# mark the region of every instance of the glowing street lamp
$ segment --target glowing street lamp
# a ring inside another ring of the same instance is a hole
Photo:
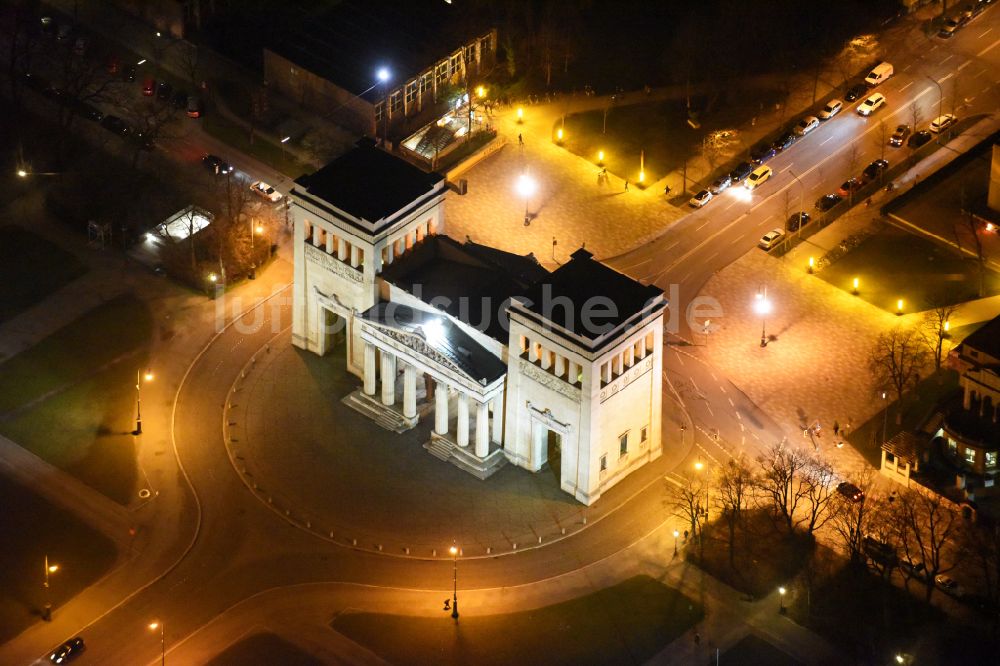
[[[17,171],[17,175],[22,178],[23,178],[27,177],[28,173],[26,170],[22,169],[18,169]]]
[[[778,588],[779,596],[779,614],[786,614],[786,608],[784,604],[784,598],[787,591],[785,587],[782,586]]]
[[[533,178],[525,172],[518,178],[517,188],[518,192],[525,198],[525,206],[524,225],[527,226],[530,224],[530,216],[528,207],[530,198],[536,190],[537,185]]]
[[[54,564],[50,564],[47,553],[44,558],[44,581],[43,586],[45,599],[42,618],[46,621],[51,621],[51,617],[52,607],[49,590],[50,584],[50,575],[58,571],[60,566]]]
[[[678,539],[680,534],[679,530],[674,529],[673,534],[674,538],[675,536],[675,542],[674,555],[676,556],[678,553]]]
[[[814,257],[810,256],[808,260],[808,270],[809,274],[813,274],[815,262]]]
[[[165,662],[165,642],[164,638],[165,622],[157,620],[150,623],[147,627],[152,631],[159,630],[161,646],[161,666],[164,666]]]
[[[522,124],[524,115],[523,107],[518,107],[516,111],[517,122],[518,124]]]
[[[859,279],[860,278],[857,277],[853,278],[853,293],[854,295],[858,295],[859,291]]]
[[[208,280],[213,284],[217,282],[218,278],[217,274],[213,272],[208,274]]]
[[[771,303],[767,298],[766,285],[757,292],[754,307],[755,311],[762,317],[762,329],[760,343],[762,348],[767,346],[768,342],[766,334],[766,317],[771,311]]]
[[[603,166],[605,155],[605,154],[604,150],[599,150],[597,156],[598,158],[598,162],[597,162],[599,166]]]
[[[145,373],[141,375],[141,371],[137,369],[136,392],[136,404],[137,408],[136,417],[136,427],[132,434],[134,435],[138,435],[142,434],[141,401],[141,389],[142,383],[152,381],[154,375],[147,369]]]
[[[564,134],[564,129],[561,127],[557,129],[556,134],[557,143],[561,144],[563,140]]]
[[[898,299],[897,302],[897,313],[896,311],[897,316],[903,315],[902,314],[904,303],[903,299]]]
[[[459,549],[454,543],[449,549],[450,554],[453,556],[453,595],[451,617],[456,620],[459,618],[457,595],[457,558],[459,553]]]

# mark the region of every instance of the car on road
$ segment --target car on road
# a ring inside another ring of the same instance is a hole
[[[41,32],[47,35],[51,35],[55,32],[56,28],[56,23],[51,16],[40,16]]]
[[[918,148],[929,142],[932,138],[931,133],[927,130],[920,130],[910,136],[906,143],[907,146],[911,148]]]
[[[880,93],[873,93],[860,105],[857,108],[858,114],[865,117],[870,116],[875,111],[884,106],[886,102],[885,96]]]
[[[797,137],[793,132],[786,132],[777,138],[772,145],[772,147],[775,151],[780,152],[792,146],[795,142]]]
[[[828,120],[840,112],[843,106],[843,101],[837,99],[833,99],[819,112],[818,117],[819,121],[824,121]]]
[[[202,107],[200,99],[194,96],[189,96],[187,100],[187,116],[193,118],[200,118],[202,114]]]
[[[908,124],[899,124],[888,140],[888,144],[895,147],[900,147],[907,138],[911,134],[912,130]]]
[[[819,119],[814,116],[807,116],[800,120],[796,125],[794,129],[795,135],[804,136],[816,129],[819,125]]]
[[[696,208],[701,208],[713,198],[713,194],[707,189],[703,189],[692,197],[689,202],[689,206]]]
[[[958,585],[956,581],[946,574],[938,574],[934,579],[937,586],[941,589],[949,593],[955,593],[958,589]]]
[[[909,574],[910,576],[918,578],[922,580],[926,580],[926,569],[924,563],[920,561],[903,560],[899,564],[900,569]]]
[[[256,181],[250,185],[251,191],[258,196],[263,198],[273,203],[278,203],[283,198],[282,194],[266,183],[262,181]]]
[[[84,640],[79,636],[65,642],[50,653],[49,658],[51,663],[58,664],[63,664],[77,657],[85,648]]]
[[[756,165],[760,165],[774,157],[777,152],[773,146],[762,144],[752,149],[750,153],[750,161]]]
[[[729,188],[733,184],[733,180],[731,174],[724,174],[711,183],[709,189],[712,194],[717,195]]]
[[[758,244],[761,249],[768,251],[780,243],[786,234],[783,229],[773,229],[762,236]]]
[[[188,97],[188,93],[182,90],[174,92],[171,102],[173,108],[180,110],[186,109]]]
[[[949,128],[957,122],[956,117],[952,114],[945,114],[934,119],[931,123],[929,128],[932,133],[939,133]]]
[[[873,535],[866,535],[862,541],[862,549],[865,554],[874,561],[885,566],[895,566],[898,561],[898,557],[895,547],[888,543],[880,540]]]
[[[851,102],[861,98],[869,90],[866,84],[857,84],[850,88],[845,95],[845,101]]]
[[[85,103],[80,103],[78,108],[80,116],[94,122],[101,122],[104,117],[104,113],[98,109]]]
[[[846,197],[860,189],[863,185],[863,183],[858,177],[851,177],[838,188],[837,193],[840,197]]]
[[[154,79],[150,78],[146,78],[143,83],[142,92],[143,96],[153,96],[156,88],[156,83]]]
[[[865,496],[864,492],[854,484],[847,482],[842,482],[836,488],[837,492],[852,502],[856,503],[864,500]]]
[[[754,169],[754,165],[750,161],[745,161],[738,164],[730,173],[731,182],[732,184],[741,183],[745,180]]]
[[[773,173],[770,167],[762,165],[756,168],[747,178],[744,185],[748,190],[754,190],[768,180]]]
[[[838,204],[844,199],[838,194],[827,194],[820,198],[816,203],[816,208],[821,211],[824,212],[828,211]]]
[[[205,167],[214,174],[218,174],[225,175],[233,172],[233,167],[221,158],[215,155],[208,154],[203,157],[202,162]]]
[[[801,211],[797,213],[793,213],[789,218],[786,224],[787,231],[792,232],[797,231],[802,227],[804,227],[810,223],[811,217],[807,212]]]
[[[156,96],[158,100],[165,101],[169,100],[172,94],[173,90],[172,86],[166,82],[160,82],[157,87]]]
[[[101,125],[107,129],[120,135],[125,136],[129,134],[129,129],[125,122],[120,117],[110,114],[105,116],[101,122]]]
[[[130,66],[122,69],[122,78],[126,81],[131,82],[135,80],[136,74],[136,70],[134,66]]]
[[[937,34],[938,37],[944,39],[950,39],[963,23],[958,15],[954,15],[945,19]]]
[[[880,174],[887,170],[889,167],[889,161],[882,159],[877,159],[870,163],[862,172],[862,180],[866,183],[871,182],[878,178]]]

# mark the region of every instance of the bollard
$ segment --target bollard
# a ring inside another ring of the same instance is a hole
[[[272,497],[270,496],[268,496],[267,500],[268,504],[272,504],[273,502]]]
[[[410,551],[409,547],[405,547],[404,550],[404,551],[406,555],[410,555]]]
[[[486,550],[486,552],[488,555],[491,554],[492,550],[491,547],[487,547]]]
[[[566,534],[566,529],[567,528],[563,527],[561,529],[561,534],[564,535]]]
[[[436,549],[432,549],[432,556],[435,557],[437,556],[437,552]]]
[[[582,520],[582,524],[586,525],[587,523],[587,518],[585,515]]]
[[[307,529],[311,529],[312,527],[311,521],[306,521],[306,527]]]
[[[352,540],[352,546],[356,546],[357,544],[357,540],[358,539],[354,538]]]
[[[513,543],[513,550],[517,550],[517,543]]]
[[[377,548],[379,552],[382,552],[383,548],[382,544],[378,544]]]
[[[542,535],[538,536],[538,544],[541,544],[542,542]]]
[[[329,537],[330,539],[334,539],[334,532],[331,530],[329,533]]]

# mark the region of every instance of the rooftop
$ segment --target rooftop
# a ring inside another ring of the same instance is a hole
[[[595,340],[644,310],[655,300],[663,296],[662,290],[652,285],[645,285],[595,260],[590,252],[582,248],[573,253],[569,262],[561,266],[546,279],[538,282],[525,294],[527,300],[522,300],[522,305],[530,311],[574,334],[590,340]]]
[[[964,356],[966,355],[966,348],[970,348],[987,355],[995,359],[1000,359],[1000,316],[998,316],[976,330],[962,341],[960,353]]]
[[[504,344],[508,341],[507,332],[502,324],[502,316],[508,299],[512,296],[524,294],[534,282],[545,279],[549,274],[532,255],[522,256],[470,242],[461,243],[447,236],[436,235],[429,237],[397,260],[383,268],[382,278],[414,295],[430,305],[478,329]]]
[[[405,161],[377,148],[371,139],[361,139],[353,149],[311,174],[300,176],[295,182],[306,190],[308,194],[328,202],[356,218],[374,222],[388,217],[429,193],[444,179],[438,173],[426,173]]]

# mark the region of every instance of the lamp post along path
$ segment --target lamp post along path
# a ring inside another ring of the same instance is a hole
[[[457,596],[457,565],[458,549],[456,545],[452,545],[449,550],[453,557],[453,596],[451,613],[451,617],[457,620],[459,616]]]

